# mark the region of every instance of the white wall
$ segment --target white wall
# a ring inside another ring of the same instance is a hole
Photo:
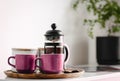
[[[71,6],[72,0],[0,0],[0,69],[4,70],[5,69],[10,69],[10,67],[7,63],[7,59],[12,53],[11,48],[20,47],[27,48],[25,47],[31,48],[35,48],[42,47],[44,42],[44,33],[48,30],[50,29],[50,25],[54,22],[57,23],[58,29],[62,30],[65,36],[64,38],[66,43],[69,45],[71,54],[69,59],[68,64],[76,65],[77,64],[87,64],[88,62],[88,38],[86,32],[86,30],[82,27],[81,22],[80,15],[75,12],[71,9]],[[85,13],[83,12],[79,13],[82,15]]]

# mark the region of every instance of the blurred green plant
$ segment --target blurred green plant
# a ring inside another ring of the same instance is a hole
[[[100,24],[101,28],[105,28],[109,25],[107,25],[107,21],[110,21],[111,19],[111,17],[115,19],[109,23],[113,23],[108,27],[107,32],[108,32],[108,36],[110,36],[112,34],[120,31],[120,7],[118,3],[114,0],[76,0],[73,4],[73,9],[75,10],[80,6],[77,6],[81,3],[84,3],[86,6],[87,11],[91,13],[92,12],[95,17],[95,19],[89,19],[85,18],[84,20],[84,24],[87,25],[88,25],[88,34],[92,39],[94,35],[93,34],[93,30],[96,24]]]

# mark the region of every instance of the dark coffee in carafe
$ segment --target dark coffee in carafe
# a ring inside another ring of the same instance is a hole
[[[57,54],[63,54],[63,46],[59,43],[45,43],[45,54],[54,54],[52,53]]]

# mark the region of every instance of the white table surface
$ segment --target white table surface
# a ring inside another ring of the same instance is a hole
[[[120,81],[120,72],[109,72],[105,71],[97,72],[86,72],[79,77],[75,78],[60,79],[22,79],[12,78],[6,77],[6,76],[3,71],[0,71],[0,81]]]

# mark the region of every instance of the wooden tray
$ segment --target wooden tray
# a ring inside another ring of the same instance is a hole
[[[85,70],[80,69],[82,70],[76,70],[78,71],[74,70],[68,70],[70,71],[67,70],[62,73],[58,74],[47,74],[39,73],[25,74],[14,72],[10,70],[7,70],[3,72],[8,76],[6,77],[16,78],[29,79],[54,79],[67,78],[71,78],[78,77],[85,72],[83,71]]]

